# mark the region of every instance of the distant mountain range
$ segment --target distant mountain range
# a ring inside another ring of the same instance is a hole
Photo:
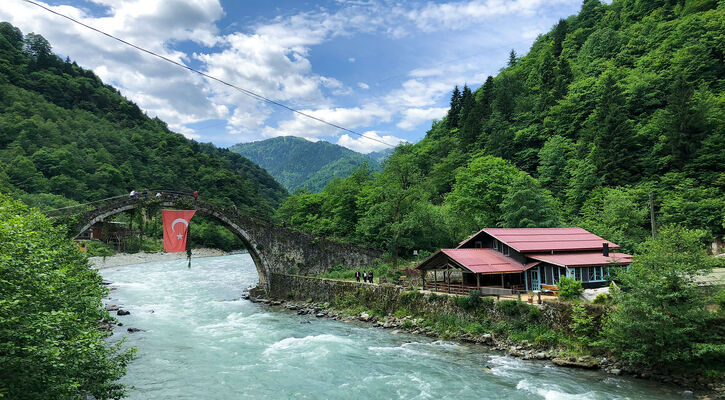
[[[230,147],[230,151],[243,155],[266,170],[292,194],[298,189],[303,188],[313,192],[320,192],[325,185],[336,177],[346,178],[361,165],[366,163],[376,170],[380,170],[380,163],[392,153],[393,149],[365,154],[358,153],[347,148],[324,141],[312,142],[299,137],[289,136],[283,136],[255,142],[238,144]]]

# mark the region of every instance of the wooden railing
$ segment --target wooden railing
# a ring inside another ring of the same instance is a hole
[[[454,294],[463,295],[467,295],[472,291],[479,290],[483,296],[505,296],[515,294],[514,290],[506,288],[492,287],[480,287],[465,285],[458,283],[453,283],[449,284],[445,282],[427,282],[427,280],[423,289],[434,291]]]

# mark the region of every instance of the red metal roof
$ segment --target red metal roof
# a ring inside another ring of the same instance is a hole
[[[533,259],[564,267],[581,266],[596,266],[617,263],[627,265],[631,263],[631,255],[622,253],[610,253],[607,258],[600,252],[582,252],[578,253],[554,254],[527,254],[526,256]]]
[[[556,251],[569,251],[598,250],[602,248],[603,243],[608,243],[610,249],[615,249],[620,247],[616,244],[606,240],[581,228],[575,227],[573,228],[485,228],[480,231],[488,234],[516,250],[523,253],[533,252]],[[460,243],[459,247],[473,239],[475,235]]]
[[[468,269],[472,272],[486,274],[517,273],[522,272],[533,265],[525,266],[511,258],[503,255],[499,252],[492,249],[485,249],[478,248],[474,249],[442,249],[440,251],[462,266]]]

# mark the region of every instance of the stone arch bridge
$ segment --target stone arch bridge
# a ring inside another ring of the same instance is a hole
[[[349,268],[366,268],[371,266],[376,258],[381,256],[381,251],[340,243],[310,235],[277,225],[269,221],[259,219],[200,201],[196,202],[189,193],[163,191],[160,197],[152,196],[158,191],[151,191],[148,199],[133,199],[128,196],[120,196],[88,204],[81,211],[73,207],[54,211],[74,215],[70,224],[70,236],[75,238],[96,223],[123,212],[151,206],[184,208],[189,209],[195,208],[198,214],[211,218],[227,228],[240,238],[252,257],[258,272],[260,283],[258,287],[269,291],[269,273],[288,273],[293,272],[303,275],[317,275],[330,270],[335,266],[341,264]]]

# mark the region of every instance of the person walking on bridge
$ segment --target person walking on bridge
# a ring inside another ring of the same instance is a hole
[[[193,193],[194,199],[194,206],[196,209],[198,202],[199,193],[198,191],[194,191]]]
[[[361,274],[359,270],[356,270],[355,275],[356,281],[359,282],[360,282]]]
[[[233,214],[234,216],[238,215],[238,209],[235,203],[232,208]]]
[[[371,269],[368,273],[368,279],[370,283],[374,283],[373,280],[373,272]]]

